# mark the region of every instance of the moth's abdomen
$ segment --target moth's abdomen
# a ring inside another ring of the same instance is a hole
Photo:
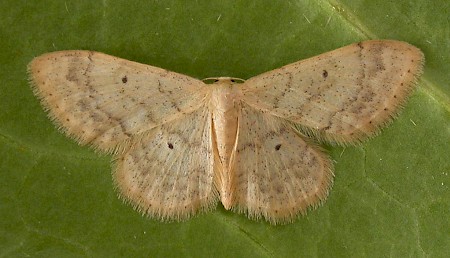
[[[232,166],[232,154],[235,148],[237,138],[238,118],[239,114],[240,92],[237,87],[232,82],[227,80],[228,81],[220,81],[211,87],[215,87],[212,92],[211,105],[213,124],[215,147],[216,145],[219,160],[219,164],[217,167],[216,184],[220,194],[222,203],[226,209],[231,208],[233,198],[232,194],[234,185],[234,173],[230,169]]]

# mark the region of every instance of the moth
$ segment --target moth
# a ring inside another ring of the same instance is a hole
[[[184,220],[199,212],[213,210],[219,199],[225,208],[246,214],[253,219],[262,218],[273,224],[292,222],[296,217],[325,200],[332,185],[333,177],[333,163],[316,142],[310,139],[342,145],[356,144],[378,133],[381,128],[393,119],[414,87],[422,69],[424,57],[419,49],[405,42],[386,40],[373,40],[354,44],[279,68],[245,80],[228,77],[210,78],[202,81],[185,75],[92,51],[72,50],[49,53],[35,58],[28,67],[34,93],[57,126],[81,145],[89,145],[100,151],[114,154],[114,181],[120,196],[140,212],[161,220]]]

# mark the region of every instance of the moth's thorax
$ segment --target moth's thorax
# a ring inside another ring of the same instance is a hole
[[[232,81],[232,78],[223,78],[219,78],[212,86],[211,103],[210,103],[212,112],[213,126],[215,141],[217,148],[218,154],[221,164],[221,171],[219,175],[217,184],[219,189],[222,202],[227,209],[231,208],[232,202],[232,198],[231,193],[233,192],[231,188],[233,184],[233,174],[230,170],[232,159],[231,157],[236,144],[238,125],[239,109],[242,94],[240,88],[240,84]]]
[[[232,79],[228,77],[219,77],[217,81],[211,85],[212,89],[212,94],[211,99],[213,107],[219,108],[221,112],[226,112],[229,110],[234,109],[235,103],[240,101],[242,94],[240,88],[240,84],[232,81]]]

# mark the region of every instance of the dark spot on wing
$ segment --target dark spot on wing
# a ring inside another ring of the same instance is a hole
[[[280,150],[281,146],[281,144],[277,144],[275,147],[275,150],[278,150],[276,151]]]

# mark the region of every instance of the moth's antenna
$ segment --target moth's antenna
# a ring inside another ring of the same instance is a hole
[[[234,77],[210,77],[202,79],[203,83],[204,82],[210,81],[217,82],[221,80],[228,80],[234,82],[241,83],[245,82],[245,80],[240,78]]]

